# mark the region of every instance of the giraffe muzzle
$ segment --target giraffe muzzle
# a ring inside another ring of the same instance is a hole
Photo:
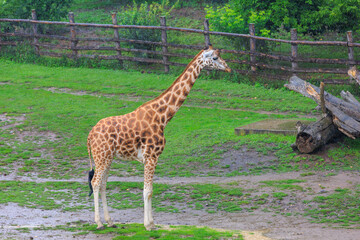
[[[227,68],[223,71],[230,73],[231,73],[231,69],[229,68]]]

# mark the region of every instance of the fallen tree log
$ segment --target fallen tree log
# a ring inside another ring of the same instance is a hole
[[[313,151],[322,145],[326,144],[332,138],[339,134],[339,131],[345,134],[345,135],[354,139],[360,136],[360,104],[350,92],[342,92],[341,96],[345,99],[338,98],[324,91],[323,92],[317,87],[295,76],[290,78],[289,83],[284,86],[291,90],[292,90],[312,99],[321,106],[322,101],[324,106],[323,109],[323,117],[316,122],[305,127],[304,126],[299,128],[296,141],[296,145],[300,152],[309,153]]]
[[[306,126],[307,125],[302,125],[299,121],[297,126],[298,128],[298,132],[295,144],[298,150],[303,153],[310,153],[312,152],[321,146],[326,144],[330,140],[339,134],[337,129],[333,122],[332,117],[329,113],[319,120]]]
[[[352,103],[345,101],[334,96],[330,94],[325,91],[324,93],[325,107],[331,111],[329,108],[335,108],[341,111],[346,115],[350,115],[357,120],[360,121],[360,107]],[[296,76],[290,78],[289,84],[285,84],[285,88],[286,87],[303,95],[312,99],[320,105],[321,104],[320,95],[320,88],[301,79]],[[354,123],[357,127],[360,132],[360,123]]]
[[[360,109],[360,104],[351,93],[347,91],[345,92],[346,91],[341,91],[341,93],[340,94],[343,99],[347,102],[351,103],[355,105]]]

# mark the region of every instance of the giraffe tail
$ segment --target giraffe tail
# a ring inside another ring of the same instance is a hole
[[[94,169],[92,163],[91,154],[90,147],[91,149],[90,141],[90,137],[88,137],[87,142],[88,156],[89,154],[90,168],[91,170],[89,171],[88,176],[89,187],[90,189],[89,196],[91,196],[93,192],[93,188],[91,182],[93,178],[94,174]]]
[[[93,170],[93,168],[91,156],[91,147],[90,138],[90,134],[87,140],[87,147],[89,159],[90,165],[90,170]]]
[[[93,168],[90,172],[89,170],[88,178],[89,186],[90,189],[89,196],[91,196],[93,192],[93,188],[91,182],[93,178],[94,174],[94,170]]]

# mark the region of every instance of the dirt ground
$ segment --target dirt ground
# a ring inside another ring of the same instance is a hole
[[[331,228],[323,224],[311,223],[305,216],[287,216],[259,210],[249,213],[210,213],[200,210],[189,209],[178,213],[155,212],[154,216],[157,224],[166,225],[191,225],[208,226],[213,228],[239,230],[244,231],[244,236],[248,239],[319,239],[336,240],[340,239],[353,240],[359,239],[360,229]],[[74,237],[72,232],[48,230],[35,230],[40,226],[50,227],[58,225],[65,225],[70,222],[93,223],[93,210],[84,210],[76,212],[61,212],[54,210],[29,209],[12,203],[0,206],[0,238],[5,239],[9,238],[14,239],[98,239],[99,235],[91,234]],[[245,187],[261,181],[268,180],[295,179],[300,178],[300,173],[285,173],[283,174],[266,174],[259,176],[240,176],[227,178],[211,177],[179,178],[155,178],[156,183],[178,184],[201,183],[225,183],[238,181]],[[349,188],[355,184],[360,184],[359,173],[342,173],[332,176],[326,176],[323,172],[315,175],[304,177],[307,182],[301,183],[303,187],[311,187],[316,193],[325,188],[329,193],[337,188]],[[143,210],[139,208],[123,210],[111,209],[111,214],[114,220],[119,223],[143,223]],[[142,181],[141,177],[124,178],[110,177],[109,181]],[[301,208],[301,202],[309,198],[304,192],[297,201],[299,205],[294,208]],[[86,179],[71,179],[70,181],[86,182]],[[109,235],[102,235],[100,239],[112,239]],[[2,177],[2,180],[12,180],[13,176]],[[30,180],[16,177],[17,180]],[[40,183],[46,179],[37,179]],[[28,227],[27,231],[20,229]]]

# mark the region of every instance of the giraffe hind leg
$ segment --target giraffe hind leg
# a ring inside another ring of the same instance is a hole
[[[108,176],[109,169],[107,169],[101,181],[100,187],[100,191],[102,202],[104,213],[104,217],[106,222],[108,223],[108,227],[112,227],[116,228],[117,227],[113,222],[109,214],[107,202],[106,195],[106,187]]]
[[[94,206],[95,214],[94,219],[97,225],[97,229],[104,229],[104,227],[101,221],[100,214],[100,208],[99,195],[101,188],[102,181],[105,171],[105,167],[102,161],[102,158],[97,156],[93,153],[94,159],[94,161],[96,166],[94,175],[91,181],[92,189],[93,187],[94,201]]]
[[[97,179],[96,177],[96,173],[95,172],[95,177],[92,181],[92,184],[94,196],[94,203],[95,215],[94,219],[97,225],[97,229],[104,229],[104,227],[101,221],[100,217],[99,200],[99,191],[100,185],[98,181],[93,181]]]
[[[100,218],[100,211],[99,194],[101,194],[102,205],[103,207],[105,220],[108,224],[108,226],[112,227],[116,227],[112,221],[110,217],[107,205],[106,194],[106,184],[110,167],[112,160],[112,155],[109,155],[104,158],[104,157],[95,156],[94,160],[96,167],[95,173],[93,178],[91,182],[93,188],[94,196],[95,219],[96,224],[98,225],[97,229],[104,229],[103,225]]]

